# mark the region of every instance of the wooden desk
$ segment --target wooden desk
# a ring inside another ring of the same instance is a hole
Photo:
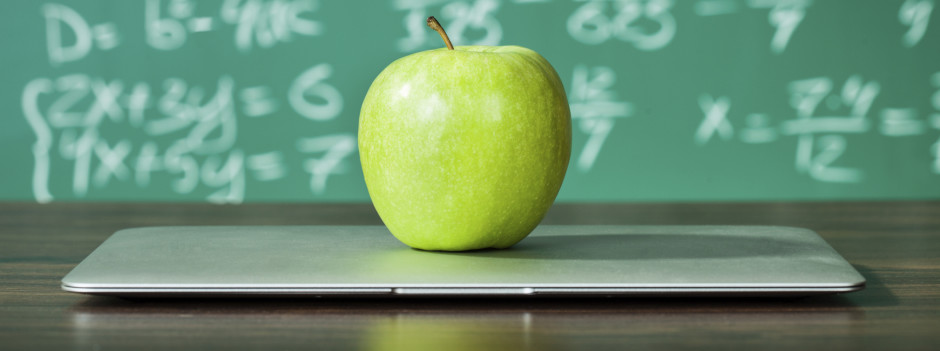
[[[547,216],[545,224],[732,224],[800,226],[815,229],[869,280],[867,290],[843,295],[790,300],[768,299],[440,299],[436,300],[322,299],[266,300],[262,299],[129,301],[113,298],[91,297],[60,291],[59,280],[114,231],[125,227],[167,225],[381,224],[371,205],[303,205],[261,204],[230,206],[195,204],[0,204],[0,349],[108,350],[113,349],[293,349],[456,350],[461,348],[494,350],[631,349],[686,347],[723,350],[732,347],[755,349],[937,349],[940,337],[940,202],[854,202],[850,203],[654,204],[559,204]]]

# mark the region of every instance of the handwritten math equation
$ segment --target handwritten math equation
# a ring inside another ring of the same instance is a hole
[[[219,189],[206,197],[210,202],[237,203],[244,199],[246,176],[260,182],[275,181],[285,177],[290,170],[281,147],[274,147],[265,151],[250,153],[238,147],[240,116],[251,118],[274,118],[284,100],[294,109],[293,115],[318,121],[331,120],[339,115],[339,105],[310,101],[310,94],[323,93],[318,97],[329,99],[336,90],[323,79],[329,76],[329,65],[320,64],[299,75],[291,85],[286,97],[276,98],[266,86],[239,87],[231,76],[221,76],[214,87],[193,86],[180,78],[167,78],[158,88],[144,82],[129,84],[119,80],[108,80],[83,74],[72,74],[54,78],[38,78],[27,83],[22,96],[23,113],[38,139],[32,148],[35,164],[32,190],[40,202],[54,200],[49,181],[51,172],[72,174],[72,191],[75,196],[85,196],[91,188],[103,188],[113,181],[132,182],[142,188],[149,187],[154,173],[162,173],[172,178],[172,190],[180,194],[191,194],[200,186]],[[357,150],[355,137],[351,132],[296,139],[292,148],[307,156],[300,167],[310,175],[309,188],[315,194],[322,194],[331,175],[344,173],[348,167],[346,159]],[[64,165],[53,160],[70,162],[66,169],[53,169]],[[273,131],[267,138],[279,140],[277,132]]]
[[[254,49],[267,49],[279,44],[289,43],[298,37],[322,36],[324,23],[315,19],[319,8],[319,1],[303,0],[283,0],[273,1],[251,0],[224,0],[219,8],[200,8],[195,0],[146,0],[144,4],[144,42],[153,49],[166,51],[182,49],[190,37],[216,32],[224,26],[231,27],[234,33],[233,44],[240,52],[248,52]],[[54,67],[82,59],[95,51],[111,51],[128,42],[140,41],[140,38],[124,38],[114,22],[108,21],[96,22],[87,20],[79,12],[64,4],[48,3],[41,6],[46,25],[46,40],[49,62]],[[63,39],[65,31],[71,33],[75,39],[68,41]]]
[[[853,75],[843,80],[826,77],[817,77],[792,81],[786,87],[789,104],[794,113],[794,118],[782,119],[788,116],[775,116],[760,112],[745,112],[743,125],[734,125],[729,119],[733,101],[731,97],[702,94],[697,101],[703,117],[694,135],[694,142],[699,145],[704,145],[716,139],[727,141],[737,140],[746,144],[766,144],[790,137],[797,139],[793,166],[796,171],[822,182],[855,183],[864,180],[864,171],[856,167],[837,165],[849,146],[847,136],[867,133],[874,131],[886,138],[898,138],[922,136],[934,131],[937,138],[929,150],[930,164],[925,166],[925,170],[940,175],[940,93],[940,72],[935,72],[923,85],[932,87],[934,91],[929,102],[930,110],[921,112],[915,107],[887,107],[873,112],[872,106],[882,89],[879,82],[865,79],[860,75]]]
[[[81,73],[36,78],[25,84],[21,99],[23,115],[36,136],[32,151],[34,159],[32,190],[38,202],[47,202],[66,192],[79,198],[117,182],[131,183],[140,188],[149,188],[156,177],[164,178],[173,192],[180,194],[204,193],[207,201],[219,203],[238,203],[244,200],[248,180],[262,183],[280,180],[299,169],[308,175],[309,190],[314,194],[323,194],[330,176],[345,173],[350,167],[348,157],[356,152],[355,135],[350,132],[324,134],[285,140],[274,130],[264,137],[277,142],[261,150],[247,150],[238,143],[244,125],[258,125],[263,121],[293,118],[311,122],[310,131],[317,131],[315,123],[336,120],[344,108],[343,94],[334,86],[333,65],[319,62],[302,71],[285,87],[261,85],[240,85],[232,75],[223,74],[211,85],[196,85],[180,77],[169,77],[159,82],[112,79]],[[317,36],[323,29],[323,23],[312,19],[318,9],[318,1],[223,1],[221,7],[201,12],[196,1],[176,0],[147,0],[144,5],[144,42],[154,50],[171,51],[183,48],[189,36],[210,32],[222,25],[234,26],[233,46],[238,50],[245,52],[289,42],[296,36]],[[124,38],[113,22],[93,23],[67,5],[50,3],[42,6],[46,29],[46,42],[50,67],[67,67],[70,63],[82,60],[95,50],[107,51],[118,48],[125,42],[142,38]],[[71,174],[71,186],[65,189],[56,189],[50,179],[54,174]],[[289,150],[303,157],[296,163],[290,163]],[[71,33],[73,39],[64,42],[62,33]]]

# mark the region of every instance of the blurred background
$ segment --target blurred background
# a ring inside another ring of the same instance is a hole
[[[630,0],[608,1],[531,0],[400,0],[382,1],[252,0],[40,1],[0,1],[0,162],[0,201],[338,202],[369,202],[359,163],[356,136],[360,105],[373,78],[395,58],[444,45],[425,24],[426,16],[436,15],[457,45],[521,45],[539,52],[551,62],[564,82],[573,117],[573,151],[567,177],[557,200],[564,202],[831,200],[854,199],[934,199],[940,197],[940,13],[935,0]]]

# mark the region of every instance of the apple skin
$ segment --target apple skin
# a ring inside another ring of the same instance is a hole
[[[451,51],[444,48],[416,53],[396,60],[383,70],[372,84],[362,104],[358,134],[360,158],[367,188],[378,214],[393,235],[408,246],[423,250],[460,251],[487,248],[507,248],[525,238],[541,221],[557,196],[566,172],[571,150],[571,123],[569,107],[561,80],[548,61],[533,50],[517,46],[460,46]]]

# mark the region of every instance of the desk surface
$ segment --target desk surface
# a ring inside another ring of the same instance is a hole
[[[722,350],[731,347],[842,349],[930,349],[940,343],[940,202],[835,202],[831,203],[560,204],[553,207],[544,224],[721,224],[798,226],[816,230],[869,280],[867,289],[856,293],[791,300],[761,299],[428,299],[299,299],[163,300],[131,301],[66,293],[59,289],[59,280],[115,230],[128,227],[164,225],[249,225],[382,224],[371,205],[258,204],[231,206],[196,204],[0,204],[0,349],[141,349],[287,349],[440,350],[477,349],[497,350],[630,349],[685,347]]]

